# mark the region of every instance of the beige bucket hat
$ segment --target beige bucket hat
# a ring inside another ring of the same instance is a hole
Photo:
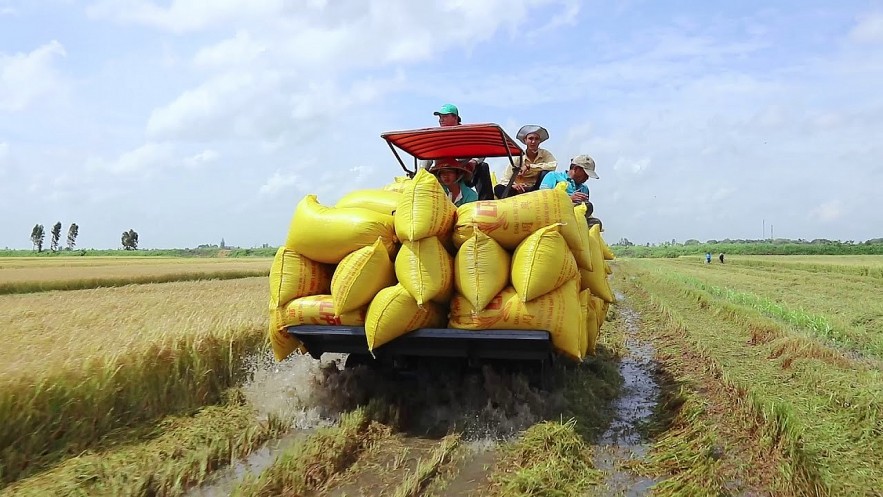
[[[595,171],[595,163],[593,159],[588,155],[582,154],[584,155],[579,155],[571,159],[571,165],[580,167],[584,169],[588,176],[592,178],[599,179],[599,177]]]

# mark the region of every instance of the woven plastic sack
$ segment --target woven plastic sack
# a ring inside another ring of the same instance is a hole
[[[604,240],[600,232],[600,227],[598,233],[598,238],[601,248],[604,261],[605,260],[612,260],[616,258],[614,254]]]
[[[501,292],[509,283],[509,278],[511,263],[511,255],[497,242],[480,231],[474,231],[474,235],[465,241],[456,253],[454,265],[454,281],[457,292],[469,301],[473,308],[480,310],[485,308],[495,296]]]
[[[598,321],[598,316],[595,308],[596,302],[589,294],[586,309],[586,347],[584,352],[584,356],[590,355],[594,356],[596,352],[596,347],[600,329],[600,324]]]
[[[444,303],[450,299],[452,293],[454,277],[453,257],[449,254],[441,242],[437,237],[433,236],[414,241],[403,241],[395,260],[395,274],[400,285],[406,289],[420,306],[432,300]]]
[[[446,318],[444,308],[438,304],[429,302],[419,307],[416,301],[400,284],[381,290],[373,300],[369,306],[366,318],[365,329],[369,352],[411,331],[421,328],[443,326]]]
[[[450,232],[456,216],[456,207],[448,198],[443,188],[435,176],[424,169],[420,169],[412,180],[406,183],[402,191],[402,196],[397,206],[394,218],[396,234],[400,240],[414,241],[433,236],[443,235]]]
[[[563,354],[577,361],[581,360],[580,341],[579,337],[580,323],[584,316],[580,307],[578,281],[574,279],[554,291],[527,302],[522,302],[514,288],[509,286],[499,294],[484,309],[476,310],[462,295],[455,295],[451,302],[449,326],[453,328],[470,330],[499,329],[546,330],[550,333],[554,348]]]
[[[330,286],[334,304],[334,313],[338,315],[366,306],[381,289],[391,286],[396,283],[394,265],[380,238],[373,245],[359,249],[345,257],[338,265],[334,273]]]
[[[332,295],[315,295],[295,299],[279,310],[278,322],[283,327],[306,324],[315,325],[330,325],[361,326],[365,324],[367,305],[362,308],[344,313],[339,316],[335,315]]]
[[[277,251],[270,269],[269,280],[270,292],[269,305],[271,309],[282,306],[294,299],[304,296],[329,293],[332,277],[333,267],[312,260],[284,247],[280,247]]]
[[[377,189],[363,189],[353,191],[347,194],[334,205],[339,208],[350,207],[364,208],[387,215],[393,215],[401,198],[401,193],[396,191],[383,190]]]
[[[571,200],[563,189],[556,188],[535,191],[499,200],[477,201],[460,206],[457,211],[457,219],[453,234],[453,242],[459,246],[472,236],[474,230],[482,231],[508,250],[513,250],[528,236],[539,229],[557,223],[562,223],[561,232],[572,251],[579,250],[579,234]]]
[[[511,274],[512,284],[524,303],[558,288],[575,277],[579,276],[579,271],[574,257],[559,230],[560,224],[557,224],[541,228],[529,236],[517,246],[512,257]]]
[[[594,296],[596,296],[610,303],[614,302],[614,297],[607,278],[607,275],[604,269],[604,262],[600,245],[598,239],[599,232],[599,225],[594,225],[589,229],[590,239],[590,243],[592,248],[593,266],[594,270],[590,271],[586,274],[588,286]]]
[[[327,207],[319,204],[315,195],[307,195],[297,206],[291,222],[285,246],[315,261],[332,264],[336,264],[350,253],[363,247],[373,245],[378,238],[382,239],[385,247],[392,253],[395,249],[395,236],[392,216],[375,212],[368,209],[351,207],[343,208]]]
[[[579,250],[574,252],[575,258],[579,267],[585,269],[592,270],[591,247],[589,241],[589,229],[588,224],[584,222],[587,209],[586,204],[580,203],[574,207],[574,215],[577,225],[579,240]]]
[[[302,354],[308,353],[303,344],[296,338],[291,335],[284,330],[280,322],[280,312],[278,308],[274,308],[269,311],[269,317],[268,338],[276,360],[282,361],[296,351]]]
[[[413,181],[407,176],[396,176],[393,182],[386,185],[382,189],[386,191],[401,192],[410,181]]]

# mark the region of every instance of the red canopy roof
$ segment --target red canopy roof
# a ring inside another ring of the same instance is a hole
[[[464,125],[387,132],[380,136],[390,143],[420,160],[431,160],[450,157],[455,158],[495,157],[520,156],[523,152],[519,145],[497,124],[468,124]]]

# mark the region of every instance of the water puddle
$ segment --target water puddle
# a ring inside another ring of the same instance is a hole
[[[253,357],[252,378],[241,389],[249,403],[256,408],[256,420],[265,421],[271,414],[291,420],[291,431],[286,436],[270,441],[247,457],[215,472],[207,483],[188,492],[188,497],[220,497],[230,495],[235,486],[249,475],[257,475],[272,464],[278,455],[322,426],[329,426],[336,420],[314,401],[316,382],[323,376],[322,368],[331,365],[341,367],[344,356],[328,354],[320,362],[304,356],[295,356],[281,363],[276,363],[269,356]]]
[[[625,297],[618,294],[617,299],[620,304],[617,309],[625,325],[625,344],[626,352],[618,366],[624,382],[620,397],[614,403],[614,418],[608,428],[599,439],[599,445],[596,449],[595,466],[609,473],[606,485],[615,495],[632,496],[646,495],[657,480],[636,475],[622,467],[625,462],[644,458],[651,445],[643,438],[639,427],[651,419],[660,394],[660,388],[653,373],[655,366],[653,345],[638,338],[639,324],[639,317],[635,311],[625,305]]]

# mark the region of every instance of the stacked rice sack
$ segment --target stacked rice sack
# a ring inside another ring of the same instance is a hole
[[[321,206],[315,195],[307,195],[296,207],[284,246],[279,248],[270,270],[270,311],[269,338],[277,360],[281,360],[295,351],[306,352],[302,344],[284,330],[288,326],[312,324],[361,326],[365,324],[369,304],[379,290],[396,282],[392,260],[398,248],[392,216],[401,194],[393,191],[358,190],[347,195],[334,207]]]
[[[471,330],[492,329],[536,329],[549,331],[556,350],[578,361],[594,351],[600,325],[606,313],[606,305],[613,301],[601,249],[592,242],[600,239],[600,232],[592,234],[585,221],[585,206],[573,207],[563,183],[554,189],[536,191],[500,200],[475,202],[460,207],[452,241],[459,247],[455,259],[455,280],[457,293],[451,303],[449,327]]]
[[[413,179],[399,178],[382,190],[357,190],[343,197],[333,208],[320,205],[315,195],[308,195],[297,205],[284,246],[278,250],[270,273],[270,341],[278,361],[295,352],[307,352],[300,342],[285,331],[285,327],[303,324],[365,326],[368,351],[373,351],[394,339],[418,328],[447,327],[473,330],[490,329],[537,329],[550,331],[555,349],[577,360],[594,351],[599,328],[613,299],[605,272],[604,249],[609,252],[596,227],[590,231],[584,221],[585,207],[574,209],[563,187],[530,193],[503,200],[474,202],[456,209],[434,176],[421,169]]]

